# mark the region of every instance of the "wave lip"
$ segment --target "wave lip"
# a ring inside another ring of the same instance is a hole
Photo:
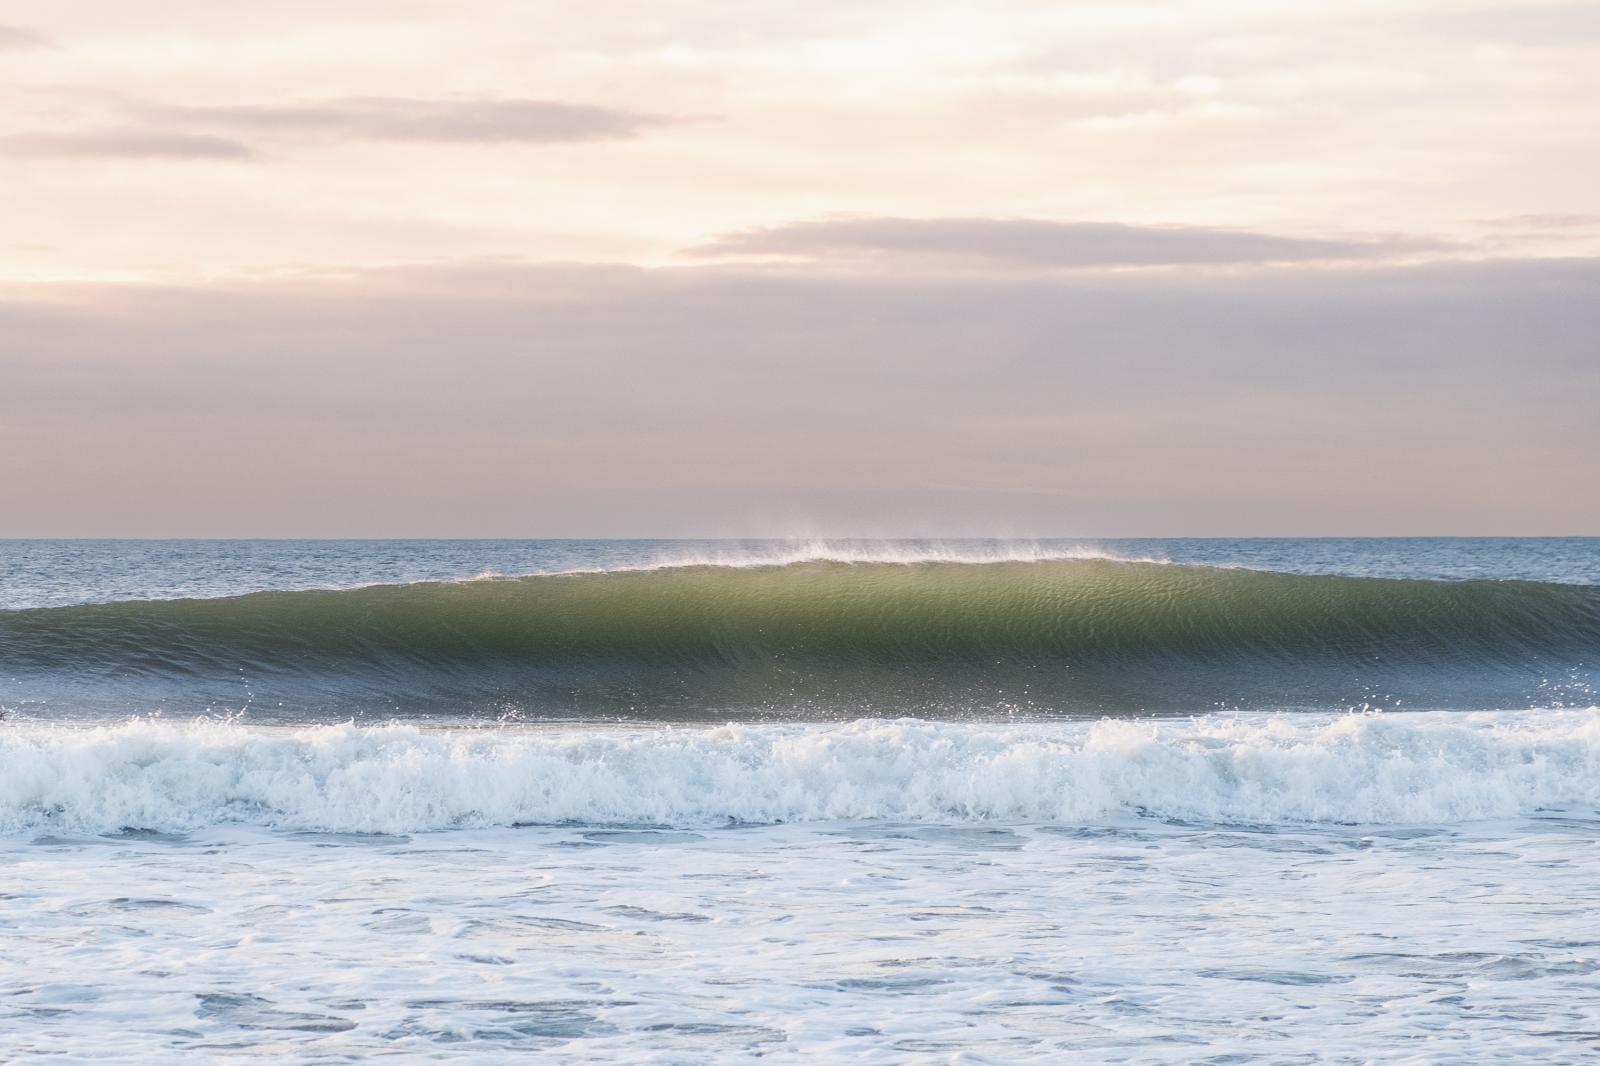
[[[147,719],[91,728],[13,721],[0,735],[0,832],[113,831],[129,827],[176,832],[229,823],[335,831],[392,833],[523,824],[658,824],[691,827],[842,819],[1085,823],[1132,813],[1224,823],[1440,823],[1521,815],[1547,807],[1600,806],[1600,708],[1468,714],[1222,715],[1189,720],[998,726],[904,720],[865,720],[841,724],[637,730],[553,729],[425,730],[406,725],[263,728],[214,719],[181,724]]]
[[[688,551],[677,549],[666,550],[646,561],[592,568],[573,567],[547,573],[621,573],[691,568],[749,569],[823,563],[912,566],[931,563],[978,565],[1000,563],[1036,563],[1093,560],[1117,562],[1166,563],[1168,559],[1156,555],[1118,553],[1089,542],[1071,543],[1012,540],[936,540],[900,541],[815,539],[778,541],[756,545],[734,542],[717,548]]]

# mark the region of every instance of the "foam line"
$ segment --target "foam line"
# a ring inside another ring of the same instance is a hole
[[[230,822],[337,831],[407,832],[528,823],[716,825],[846,819],[1082,823],[1127,814],[1244,823],[1440,823],[1523,814],[1549,806],[1600,805],[1600,708],[1464,714],[1217,716],[1166,722],[1111,720],[1075,725],[976,725],[908,720],[864,720],[836,725],[732,726],[703,729],[544,729],[428,730],[405,725],[266,728],[225,721],[174,722],[144,719],[92,728],[12,720],[0,732],[0,832],[115,831],[126,826],[175,832]]]

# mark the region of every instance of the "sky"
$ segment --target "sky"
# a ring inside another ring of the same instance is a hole
[[[0,536],[1122,536],[1600,534],[1600,5],[1459,0],[1216,0],[1212,2],[591,0],[583,4],[488,0],[282,0],[261,6],[194,0],[0,2]]]

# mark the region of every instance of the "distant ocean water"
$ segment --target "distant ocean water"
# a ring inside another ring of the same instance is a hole
[[[387,1053],[431,1059],[537,1051],[557,1059],[688,1062],[817,1057],[875,1061],[1581,1061],[1600,1047],[1600,709],[1600,538],[1383,540],[943,541],[0,541],[0,1055],[159,1061],[179,1054],[314,1061]]]

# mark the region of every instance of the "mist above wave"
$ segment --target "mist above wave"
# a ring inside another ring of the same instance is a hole
[[[814,539],[759,542],[734,542],[669,546],[641,560],[617,562],[602,566],[570,566],[542,573],[626,572],[701,567],[741,569],[820,563],[915,565],[925,563],[973,564],[1094,560],[1157,563],[1168,561],[1160,554],[1119,552],[1090,543],[1064,544],[1057,542],[1009,540],[927,540],[909,541]]]

